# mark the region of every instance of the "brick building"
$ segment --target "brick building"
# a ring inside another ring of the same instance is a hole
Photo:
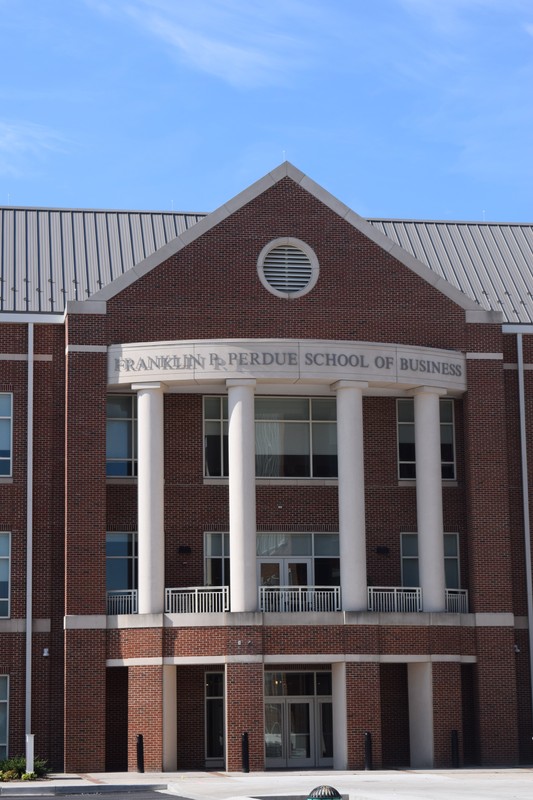
[[[533,226],[364,220],[288,163],[283,165],[210,215],[32,209],[1,209],[0,299],[0,757],[25,752],[25,734],[35,735],[35,752],[66,772],[135,769],[137,737],[142,733],[146,770],[241,768],[243,733],[248,733],[250,768],[362,768],[370,732],[375,767],[445,767],[453,764],[508,765],[531,762],[530,628],[532,621],[527,467],[533,449]]]

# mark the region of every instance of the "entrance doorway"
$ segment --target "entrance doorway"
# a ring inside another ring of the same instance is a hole
[[[276,673],[267,671],[265,678],[265,764],[266,768],[306,768],[333,766],[333,727],[331,695],[331,673],[299,672]],[[317,691],[326,693],[326,697],[317,697]],[[291,691],[292,696],[278,696]]]

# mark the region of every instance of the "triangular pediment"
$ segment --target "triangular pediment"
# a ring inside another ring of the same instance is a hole
[[[275,169],[193,225],[161,248],[141,261],[82,303],[67,303],[67,313],[81,311],[82,307],[97,303],[100,310],[104,303],[117,295],[181,250],[200,238],[216,226],[283,180],[288,178],[304,190],[420,278],[465,310],[469,321],[501,321],[499,313],[486,311],[473,300],[404,249],[302,172],[289,162],[284,162]]]

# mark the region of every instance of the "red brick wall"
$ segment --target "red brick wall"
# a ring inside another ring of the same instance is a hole
[[[460,762],[462,762],[462,750],[463,734],[461,666],[459,663],[439,662],[433,662],[432,666],[433,680],[433,717],[434,739],[434,767],[439,768],[450,768],[454,766],[452,752],[452,731],[456,731],[458,735],[458,754]]]
[[[380,665],[376,663],[355,663],[351,662],[346,665],[347,728],[348,736],[348,769],[360,770],[365,768],[365,733],[370,733],[371,738],[372,758],[373,768],[378,769],[382,766],[381,739],[381,698]]]
[[[159,665],[130,665],[128,671],[128,770],[137,772],[137,736],[142,734],[144,746],[144,768],[146,772],[157,772],[163,770],[163,667]]]
[[[242,759],[242,733],[248,733],[249,749],[249,766],[251,771],[264,770],[264,736],[263,665],[259,663],[228,663],[226,667],[226,709],[227,729],[226,743],[227,763],[226,770],[231,771],[241,771],[243,766]]]

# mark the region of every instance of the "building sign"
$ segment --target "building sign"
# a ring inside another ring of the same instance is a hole
[[[391,384],[408,386],[429,385],[463,392],[466,388],[465,356],[459,352],[427,348],[365,343],[306,340],[210,340],[204,341],[149,343],[114,345],[108,349],[108,384],[113,385],[158,381],[168,384],[184,382],[223,382],[228,379],[253,378],[261,381],[330,383],[340,380],[362,381],[381,386]]]

